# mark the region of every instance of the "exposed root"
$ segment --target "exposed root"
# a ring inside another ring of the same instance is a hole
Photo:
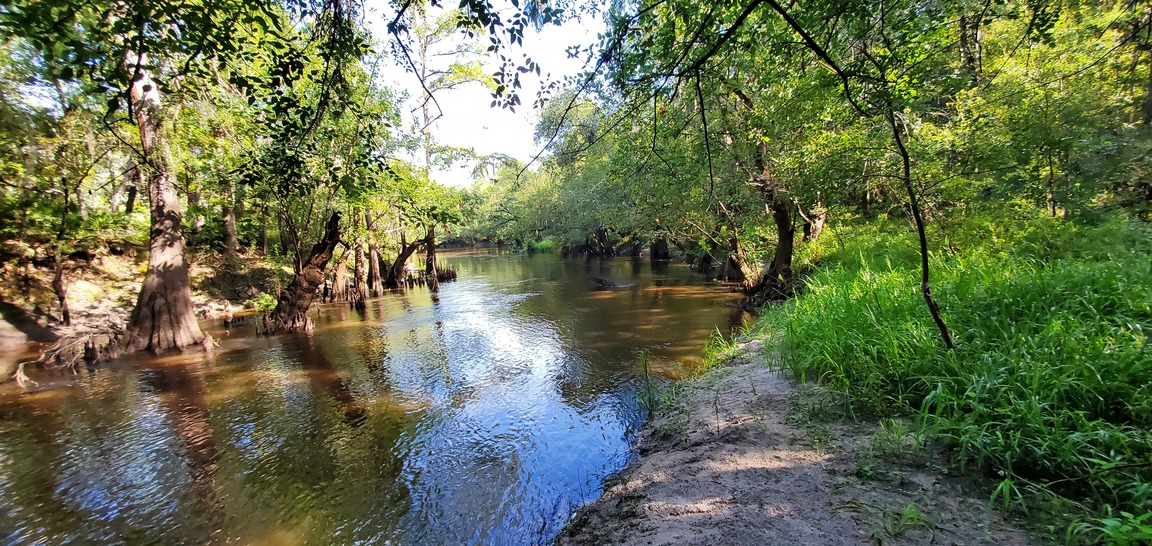
[[[68,368],[75,369],[81,361],[89,364],[113,360],[121,354],[122,341],[126,333],[123,327],[115,324],[109,324],[101,328],[89,328],[75,331],[64,336],[53,345],[41,352],[36,362],[45,369]]]
[[[16,371],[13,377],[19,386],[26,387],[30,383],[35,386],[39,384],[26,375],[24,369],[27,362],[21,362],[18,366]]]

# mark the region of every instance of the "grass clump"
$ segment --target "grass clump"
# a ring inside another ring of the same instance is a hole
[[[766,312],[759,327],[778,335],[781,360],[796,376],[845,393],[855,409],[883,415],[914,414],[925,430],[954,449],[956,464],[984,471],[1014,491],[1043,491],[1077,503],[1095,516],[1075,529],[1087,540],[1106,540],[1115,529],[1147,527],[1146,521],[1111,514],[1145,514],[1152,510],[1152,352],[1147,345],[1152,313],[1152,229],[1120,218],[1090,227],[1050,218],[1029,218],[1018,212],[975,214],[948,225],[946,249],[933,254],[933,289],[957,340],[957,350],[945,351],[919,292],[916,247],[907,226],[893,222],[843,226],[805,252],[816,265],[803,294]]]
[[[553,254],[557,249],[557,245],[555,241],[549,238],[545,238],[545,239],[528,243],[526,250],[531,254],[541,253],[542,254]]]

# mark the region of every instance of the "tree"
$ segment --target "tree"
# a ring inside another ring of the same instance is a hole
[[[60,80],[71,81],[84,75],[91,93],[108,97],[108,116],[127,111],[135,121],[138,144],[135,150],[146,173],[151,219],[149,266],[128,326],[127,349],[161,351],[199,343],[203,337],[194,314],[185,259],[182,211],[176,190],[166,132],[172,121],[161,100],[161,90],[174,90],[196,62],[209,55],[226,55],[233,50],[233,22],[242,17],[251,22],[262,21],[259,11],[267,5],[234,1],[207,5],[181,0],[162,2],[110,1],[77,5],[71,2],[53,0],[30,2],[14,2],[0,13],[5,34],[19,34],[39,49],[47,65],[57,67]]]

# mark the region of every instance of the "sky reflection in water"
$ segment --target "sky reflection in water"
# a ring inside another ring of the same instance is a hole
[[[596,497],[605,477],[628,463],[632,437],[641,423],[639,350],[651,351],[654,369],[672,376],[699,353],[703,341],[716,327],[725,332],[742,319],[734,295],[675,265],[651,268],[646,260],[592,261],[470,253],[449,257],[460,266],[460,281],[444,285],[437,298],[420,289],[373,300],[363,314],[336,304],[320,306],[315,336],[256,337],[250,323],[228,332],[212,327],[223,346],[213,362],[196,353],[159,358],[134,357],[76,377],[51,376],[37,393],[22,393],[15,385],[0,385],[0,543],[232,542],[257,543],[535,544],[547,542],[559,532],[573,508]],[[624,287],[594,291],[593,276],[608,277]]]

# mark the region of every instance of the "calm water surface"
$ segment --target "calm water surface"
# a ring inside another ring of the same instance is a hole
[[[630,461],[630,444],[645,415],[638,399],[644,383],[637,353],[648,350],[654,373],[671,378],[697,360],[703,341],[716,327],[725,333],[742,319],[734,295],[677,265],[651,267],[647,260],[567,261],[550,256],[516,256],[463,253],[447,257],[460,268],[460,281],[443,285],[437,299],[422,288],[373,300],[362,314],[341,305],[321,305],[314,336],[257,337],[249,324],[228,331],[205,325],[223,344],[210,363],[201,352],[161,358],[128,357],[96,371],[35,377],[42,385],[27,392],[12,384],[0,385],[0,544],[210,543],[291,544],[536,544],[550,542],[576,507],[597,497],[606,477]],[[592,276],[606,277],[626,287],[595,291]]]

